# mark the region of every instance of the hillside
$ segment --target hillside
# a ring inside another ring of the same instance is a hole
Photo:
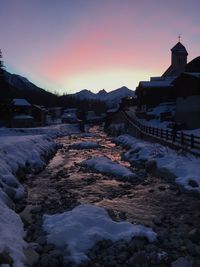
[[[73,98],[79,101],[92,101],[96,102],[96,101],[105,103],[109,109],[110,108],[115,107],[120,101],[123,97],[130,96],[134,96],[134,91],[129,89],[125,86],[117,89],[107,93],[104,89],[100,91],[96,94],[86,89],[82,90],[78,93],[66,95],[59,97],[37,86],[24,77],[16,74],[12,74],[6,71],[5,70],[6,84],[6,88],[0,92],[0,97],[5,97],[9,99],[16,98],[25,98],[30,102],[35,104],[47,106],[67,106],[69,103],[69,98]]]
[[[1,98],[3,96],[7,98],[7,99],[18,98],[24,98],[30,102],[36,104],[48,106],[54,106],[58,105],[58,97],[52,93],[48,92],[41,88],[35,85],[26,78],[19,75],[9,73],[9,72],[5,71],[6,84],[6,88],[2,88],[2,90],[0,94]]]

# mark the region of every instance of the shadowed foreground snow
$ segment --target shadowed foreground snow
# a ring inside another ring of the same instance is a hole
[[[28,170],[40,169],[45,166],[45,158],[55,150],[56,146],[52,137],[55,137],[79,132],[76,126],[60,125],[50,127],[19,129],[8,129],[4,128],[0,129],[0,252],[7,252],[14,261],[14,267],[23,267],[26,262],[23,250],[27,245],[23,239],[24,235],[23,224],[20,217],[12,210],[13,202],[16,199],[22,198],[25,194],[23,186],[21,185],[16,176],[18,171],[22,169],[30,169]]]
[[[124,155],[125,159],[131,162],[138,161],[142,161],[144,162],[150,160],[155,160],[158,168],[164,168],[171,172],[177,177],[176,182],[181,185],[183,185],[186,189],[191,190],[195,190],[200,192],[200,158],[196,157],[185,152],[179,151],[175,151],[169,148],[156,143],[150,143],[143,140],[138,139],[128,135],[121,135],[115,139],[116,143],[126,146],[129,150]]]
[[[85,204],[75,207],[72,211],[68,211],[60,214],[50,215],[44,215],[43,221],[43,225],[44,229],[48,234],[48,242],[54,244],[59,247],[66,247],[66,259],[78,263],[88,259],[86,252],[95,245],[96,242],[100,240],[105,239],[115,242],[119,240],[129,240],[133,237],[140,236],[145,237],[151,242],[156,241],[156,233],[150,228],[145,227],[141,225],[134,225],[130,223],[126,222],[116,222],[111,219],[105,209],[96,206]]]

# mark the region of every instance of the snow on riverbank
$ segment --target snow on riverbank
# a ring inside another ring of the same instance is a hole
[[[90,159],[84,161],[80,164],[95,171],[97,171],[101,173],[114,176],[122,179],[126,179],[130,180],[136,178],[136,175],[133,173],[127,168],[115,162],[114,162],[106,157],[102,157],[94,157]]]
[[[11,209],[15,200],[23,197],[25,193],[23,187],[16,177],[18,172],[21,170],[27,170],[41,169],[45,164],[45,158],[49,156],[55,149],[56,145],[52,137],[55,137],[72,133],[79,133],[77,126],[59,125],[49,127],[34,128],[20,129],[13,129],[1,128],[0,131],[0,251],[4,256],[9,255],[14,262],[13,267],[23,267],[25,263],[25,257],[23,251],[26,245],[25,241],[23,241],[24,234],[23,229],[23,224],[20,217]]]
[[[60,214],[50,215],[45,215],[43,219],[43,226],[48,235],[48,242],[54,244],[59,247],[66,247],[65,254],[66,259],[78,263],[88,259],[86,252],[95,245],[96,242],[103,239],[111,240],[114,242],[122,239],[129,240],[133,237],[140,236],[148,238],[149,241],[152,242],[156,240],[156,233],[150,228],[145,227],[141,225],[134,225],[130,223],[126,222],[116,222],[111,219],[105,209],[96,206],[84,204],[76,207],[71,211],[65,212]]]
[[[9,209],[5,203],[0,199],[0,255],[0,263],[3,262],[2,261],[1,256],[4,255],[4,257],[7,253],[12,259],[14,263],[13,267],[23,267],[26,260],[24,255],[23,250],[27,245],[23,238],[25,235],[23,227],[23,224],[20,217],[13,210]],[[7,266],[12,266],[10,265],[4,265]]]
[[[77,124],[60,124],[58,125],[54,125],[45,127],[25,128],[0,128],[0,136],[9,136],[28,135],[47,135],[50,137],[55,138],[61,136],[67,135],[73,133],[81,133]]]
[[[179,151],[175,151],[165,146],[163,146],[157,143],[150,143],[140,139],[127,135],[121,135],[115,139],[116,143],[120,144],[128,148],[130,150],[125,153],[124,157],[131,162],[138,161],[142,161],[144,162],[150,160],[155,160],[157,164],[158,168],[164,168],[173,173],[177,177],[176,182],[181,185],[183,185],[186,189],[191,190],[195,190],[200,192],[200,158]]]
[[[28,168],[42,168],[45,164],[44,156],[46,156],[51,153],[52,153],[55,148],[55,143],[52,139],[45,135],[30,135],[26,136],[8,136],[0,137],[0,183],[6,191],[6,189],[10,188],[10,194],[14,194],[12,198],[18,198],[23,197],[24,191],[22,186],[16,178],[16,174],[18,170]]]

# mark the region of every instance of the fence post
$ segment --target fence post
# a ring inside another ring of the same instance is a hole
[[[181,132],[181,145],[185,144],[184,143],[184,134],[185,133]]]
[[[166,130],[166,140],[168,140],[168,130]]]
[[[194,148],[194,135],[192,133],[191,138],[191,148]]]
[[[175,142],[176,136],[176,131],[173,131],[172,134],[173,135],[172,138],[173,142]]]

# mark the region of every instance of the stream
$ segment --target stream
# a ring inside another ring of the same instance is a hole
[[[165,256],[160,256],[160,260],[144,262],[139,261],[137,265],[130,261],[130,255],[120,261],[106,261],[101,258],[111,255],[105,252],[114,244],[107,244],[102,248],[103,252],[99,252],[94,255],[94,248],[91,252],[91,262],[82,265],[85,266],[142,266],[140,267],[151,266],[166,267],[171,265],[172,262],[181,257],[189,259],[195,267],[200,266],[200,243],[197,237],[200,220],[200,198],[194,195],[185,193],[176,185],[158,177],[154,177],[145,171],[145,169],[137,166],[132,166],[127,162],[120,158],[125,151],[122,147],[115,145],[112,138],[106,135],[100,126],[94,126],[88,129],[89,133],[62,137],[57,139],[56,141],[60,148],[43,171],[38,174],[29,174],[25,180],[24,185],[27,191],[27,197],[24,203],[19,203],[18,209],[22,208],[23,204],[27,207],[34,207],[32,213],[27,215],[29,217],[25,223],[27,234],[26,241],[38,243],[36,250],[39,256],[37,267],[76,266],[76,264],[64,263],[62,259],[62,254],[56,257],[57,261],[47,259],[51,252],[56,250],[56,248],[47,244],[45,240],[45,234],[42,229],[42,218],[43,214],[53,214],[62,212],[71,209],[79,204],[87,203],[106,208],[113,220],[120,221],[127,221],[136,224],[142,224],[152,228],[158,235],[158,240],[148,252],[144,247],[137,249],[136,253],[152,253],[156,251],[157,256],[159,252]],[[118,163],[131,169],[136,174],[138,178],[132,182],[122,181],[110,176],[89,170],[80,165],[82,161],[95,156],[105,156]],[[70,146],[79,142],[98,142],[101,146],[96,149],[85,149],[81,150],[71,149]],[[125,249],[119,250],[124,253]],[[102,255],[100,258],[97,254]]]

